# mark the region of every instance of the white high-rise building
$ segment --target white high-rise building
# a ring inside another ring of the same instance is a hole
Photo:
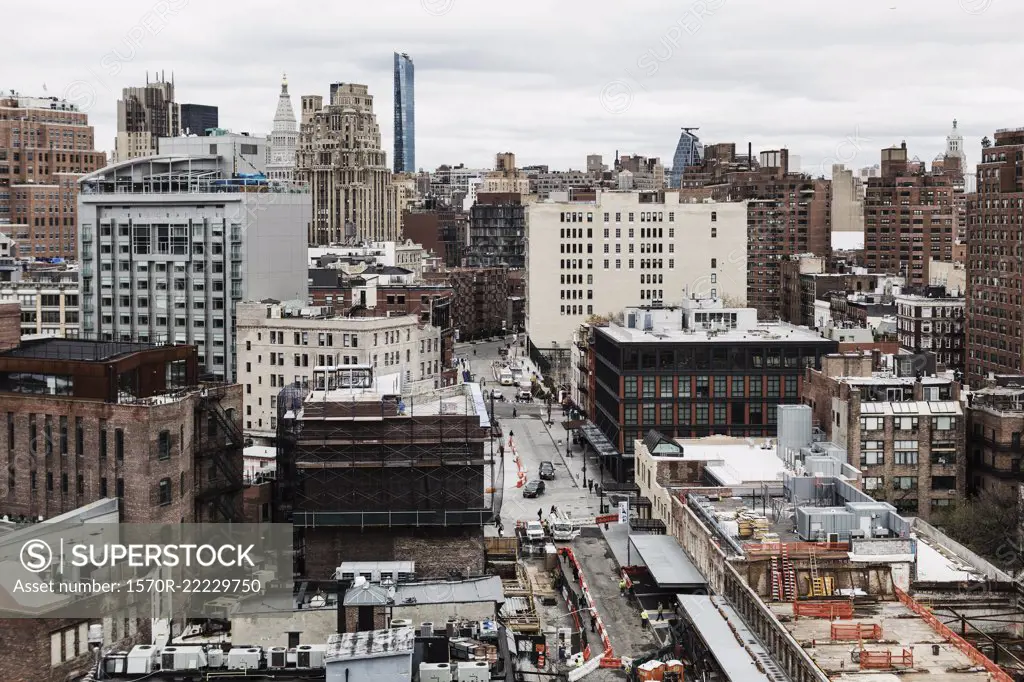
[[[81,272],[81,330],[86,338],[196,344],[200,363],[206,372],[231,381],[235,376],[236,350],[235,304],[243,300],[306,300],[308,293],[307,250],[306,236],[311,217],[310,193],[291,187],[269,186],[265,180],[237,176],[240,159],[216,154],[194,155],[175,154],[134,159],[106,167],[82,178],[78,207]],[[162,140],[172,146],[181,142]],[[217,145],[224,150],[235,145]]]
[[[267,173],[269,179],[278,181],[291,182],[295,180],[296,151],[298,140],[298,127],[288,91],[286,73],[282,78],[281,90],[273,123],[273,131],[269,137],[270,146]]]
[[[550,349],[567,349],[574,331],[592,315],[608,316],[629,306],[647,305],[657,301],[672,305],[692,296],[723,298],[730,307],[745,307],[747,286],[747,202],[680,202],[678,193],[601,191],[594,201],[569,201],[565,193],[553,193],[549,200],[530,204],[527,209],[527,297],[526,324],[529,341],[542,353]]]

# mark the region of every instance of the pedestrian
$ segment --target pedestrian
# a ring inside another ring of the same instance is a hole
[[[642,609],[640,614],[641,624],[642,629],[646,630],[649,625],[649,615],[646,609]]]
[[[558,651],[559,661],[564,664],[566,661],[566,650],[564,644],[559,644]]]
[[[477,354],[477,350],[475,348],[473,351],[474,356],[478,355]]]
[[[592,633],[596,633],[596,617],[593,612],[591,612],[590,621],[591,627],[591,631]]]
[[[624,596],[626,591],[626,583],[624,579],[625,578],[620,578],[619,583],[620,596]]]
[[[552,505],[550,513],[551,515],[555,515],[557,512],[557,507],[554,505]]]
[[[538,519],[540,522],[543,518],[543,510],[542,508],[538,510],[538,515],[537,513]]]
[[[658,609],[657,620],[662,622],[663,618],[663,606],[662,602],[658,602]]]
[[[588,480],[588,488],[590,493],[593,493],[594,483],[593,479]]]
[[[513,411],[513,415],[512,413],[513,418],[516,418],[517,416],[517,410],[514,406]],[[511,431],[510,434],[511,436]]]

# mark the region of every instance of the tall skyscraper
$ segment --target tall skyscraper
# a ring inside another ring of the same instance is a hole
[[[698,137],[694,132],[697,128],[683,127],[674,155],[670,177],[670,188],[679,188],[681,178],[687,167],[700,165],[703,157],[703,147]]]
[[[134,158],[158,154],[158,139],[162,137],[178,137],[181,133],[181,107],[174,100],[173,73],[171,82],[167,82],[161,73],[159,81],[149,82],[148,72],[145,87],[131,87],[123,89],[122,99],[118,101],[117,137],[115,143],[116,162]]]
[[[416,171],[415,156],[415,107],[414,84],[414,65],[412,59],[405,53],[394,53],[394,173],[408,172],[412,173]]]
[[[95,151],[93,128],[88,125],[88,116],[71,103],[54,97],[25,97],[13,93],[0,96],[0,233],[5,233],[17,242],[21,257],[53,257],[76,258],[76,212],[79,177],[105,166],[106,154]]]
[[[217,106],[197,104],[181,104],[181,130],[183,134],[203,136],[208,135],[208,129],[219,128],[219,111]]]
[[[273,123],[273,130],[270,136],[270,159],[267,165],[268,177],[272,180],[279,180],[289,182],[293,181],[295,176],[296,152],[298,137],[298,131],[295,116],[288,91],[287,79],[286,74],[282,76],[281,90]]]
[[[296,179],[310,187],[313,197],[313,220],[310,226],[309,244],[322,245],[353,240],[370,241],[392,241],[400,238],[401,230],[397,188],[392,184],[392,174],[386,164],[386,154],[382,151],[380,131],[373,109],[373,100],[366,85],[346,83],[331,84],[331,101],[325,105],[321,96],[307,95],[301,97],[301,119],[296,166]]]

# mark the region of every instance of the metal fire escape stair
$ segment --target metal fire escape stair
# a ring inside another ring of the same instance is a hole
[[[199,445],[196,461],[197,470],[196,481],[203,481],[202,463],[212,464],[222,479],[221,486],[207,488],[197,497],[211,501],[225,521],[241,521],[235,499],[243,487],[242,467],[231,467],[231,453],[238,452],[239,463],[241,459],[240,451],[244,448],[244,434],[234,423],[221,404],[219,395],[204,388],[196,407],[217,425],[216,433],[212,434],[208,431],[198,435]]]

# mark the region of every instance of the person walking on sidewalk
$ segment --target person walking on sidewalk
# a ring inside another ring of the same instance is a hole
[[[649,627],[649,615],[646,609],[642,609],[640,614],[641,624],[642,629],[645,630]]]
[[[541,521],[543,518],[543,510],[542,508],[538,510],[538,515],[537,513],[538,519],[538,521]]]
[[[658,605],[657,618],[658,622],[663,620],[663,603],[659,601]]]
[[[620,596],[625,596],[626,590],[626,583],[624,579],[625,578],[620,578],[619,583],[618,582],[620,592]]]

